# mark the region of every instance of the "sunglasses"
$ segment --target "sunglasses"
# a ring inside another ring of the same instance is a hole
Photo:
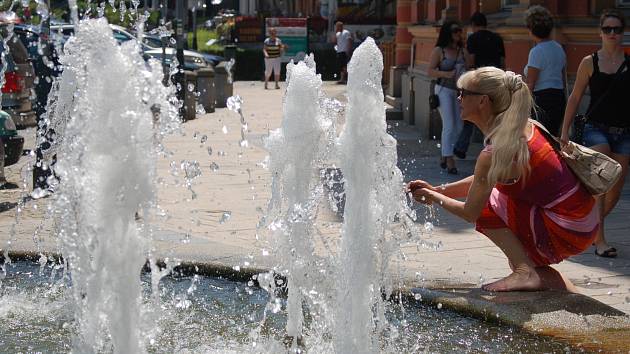
[[[485,94],[467,90],[463,88],[459,88],[458,91],[458,97],[465,98],[463,97],[470,96],[482,96],[487,94]]]
[[[616,34],[622,34],[624,29],[623,27],[619,26],[602,26],[601,29],[602,33],[606,34],[610,34],[614,32]]]

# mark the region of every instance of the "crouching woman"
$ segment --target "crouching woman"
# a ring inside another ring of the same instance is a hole
[[[531,93],[519,75],[492,67],[484,67],[464,74],[458,82],[462,118],[476,125],[485,135],[487,144],[478,157],[473,175],[459,181],[437,188],[422,180],[412,181],[407,185],[415,200],[424,203],[437,203],[450,212],[470,222],[475,222],[477,230],[487,236],[507,256],[512,273],[504,278],[482,287],[489,291],[506,291],[560,289],[575,291],[573,285],[550,266],[591,246],[599,226],[599,217],[594,198],[580,183],[540,130],[529,119],[533,102]],[[457,198],[466,198],[463,202]]]

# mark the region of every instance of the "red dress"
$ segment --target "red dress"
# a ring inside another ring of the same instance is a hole
[[[573,255],[581,253],[592,244],[599,226],[599,212],[593,196],[586,190],[536,126],[532,137],[528,142],[530,157],[530,172],[523,184],[523,178],[512,184],[497,184],[493,189],[487,204],[476,223],[476,229],[483,234],[487,229],[509,228],[522,242],[530,258],[539,266],[557,263]],[[491,146],[487,146],[483,151],[491,152]]]

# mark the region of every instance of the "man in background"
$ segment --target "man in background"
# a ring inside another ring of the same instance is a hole
[[[285,48],[285,46],[277,36],[277,30],[274,28],[269,29],[270,37],[266,38],[264,42],[263,49],[265,64],[265,78],[264,88],[268,90],[268,82],[271,76],[273,70],[275,81],[275,90],[280,88],[279,84],[281,65],[281,59],[282,53]]]
[[[467,38],[467,50],[471,58],[475,68],[487,66],[492,66],[503,69],[505,64],[505,52],[503,40],[498,34],[487,30],[487,20],[485,15],[479,12],[475,12],[471,17],[470,21],[473,33]],[[473,131],[476,127],[472,123],[465,121],[457,142],[454,147],[454,155],[461,159],[465,158]]]
[[[342,22],[338,21],[335,25],[335,46],[337,61],[340,73],[340,79],[337,83],[343,84],[347,82],[347,64],[350,59],[352,52],[353,47],[353,43],[352,34],[347,30],[343,28],[344,26]]]

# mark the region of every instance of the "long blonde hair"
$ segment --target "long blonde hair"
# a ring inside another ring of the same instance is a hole
[[[486,95],[490,98],[492,113],[489,123],[489,133],[486,138],[492,145],[492,156],[491,165],[488,175],[489,184],[493,185],[498,181],[510,179],[514,167],[516,167],[520,178],[526,178],[529,172],[529,152],[526,138],[523,133],[529,119],[533,105],[533,99],[529,89],[520,76],[494,67],[484,67],[468,72],[461,76],[458,81],[458,86],[467,88]]]

